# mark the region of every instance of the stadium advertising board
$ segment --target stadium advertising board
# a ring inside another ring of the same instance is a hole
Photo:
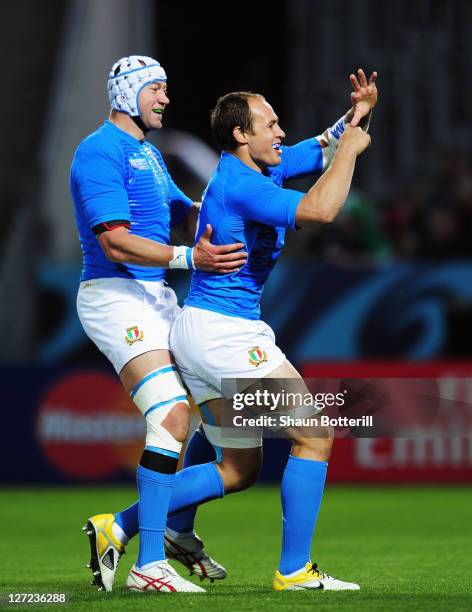
[[[359,378],[375,380],[381,378],[405,380],[409,378],[436,381],[440,399],[436,407],[439,411],[434,421],[403,429],[402,435],[387,437],[350,437],[336,441],[336,449],[330,461],[329,478],[331,482],[380,483],[464,483],[472,481],[472,364],[467,362],[430,362],[412,363],[390,362],[356,362],[340,364],[323,364],[317,363],[305,364],[303,371],[305,376]],[[401,416],[402,405],[395,406]]]

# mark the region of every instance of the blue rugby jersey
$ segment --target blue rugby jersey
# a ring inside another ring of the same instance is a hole
[[[105,121],[101,127],[81,142],[73,159],[70,177],[70,186],[83,256],[82,280],[107,277],[133,278],[147,280],[160,280],[165,277],[166,269],[110,262],[105,256],[92,229],[94,225],[113,220],[130,220],[131,233],[168,245],[170,240],[170,229],[184,220],[192,203],[175,184],[170,176],[159,151],[150,143],[139,141],[109,121]]]
[[[284,245],[286,228],[294,229],[296,209],[304,193],[282,188],[283,181],[288,178],[322,170],[322,157],[321,146],[316,138],[311,138],[291,147],[282,147],[281,164],[268,169],[268,176],[249,167],[233,155],[224,151],[204,194],[196,240],[200,237],[208,223],[212,225],[213,231],[211,242],[215,244],[243,243],[248,254],[248,263],[237,272],[226,275],[220,275],[199,271],[193,273],[189,295],[185,303],[191,306],[249,319],[260,319],[260,301],[264,284],[275,264]]]

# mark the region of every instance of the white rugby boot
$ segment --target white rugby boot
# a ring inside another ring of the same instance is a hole
[[[134,564],[130,571],[127,580],[127,585],[130,590],[145,593],[171,593],[178,592],[205,593],[204,589],[181,577],[170,565],[166,559],[158,562],[145,570],[138,569]]]

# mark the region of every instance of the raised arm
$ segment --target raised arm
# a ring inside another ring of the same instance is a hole
[[[320,135],[302,141],[293,146],[283,147],[282,163],[279,168],[273,169],[273,173],[281,172],[284,180],[303,175],[324,171],[328,168],[334,157],[338,144],[346,125],[357,126],[361,127],[364,131],[368,131],[372,111],[377,101],[377,90],[376,85],[377,73],[373,72],[368,83],[363,69],[358,69],[358,78],[353,74],[349,75],[353,90],[351,94],[352,108],[334,124]]]
[[[349,111],[334,124],[320,135],[316,137],[322,147],[323,163],[323,171],[328,168],[333,159],[341,137],[347,125],[354,127],[360,126],[362,130],[367,132],[369,128],[372,112],[377,102],[378,97],[378,93],[376,85],[377,76],[377,72],[373,72],[368,82],[364,71],[358,68],[358,78],[353,74],[350,75],[350,80],[353,90],[350,95],[352,107]]]
[[[329,168],[303,197],[300,201],[296,210],[296,223],[298,227],[308,226],[314,223],[328,223],[334,220],[348,196],[357,157],[370,145],[371,140],[369,135],[358,127],[353,128],[348,125],[340,139],[332,162]]]

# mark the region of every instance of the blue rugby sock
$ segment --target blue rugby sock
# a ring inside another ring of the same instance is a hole
[[[124,532],[128,538],[132,538],[138,533],[139,529],[139,522],[138,515],[139,503],[135,501],[133,504],[124,510],[114,514],[115,521],[121,528]]]
[[[310,559],[311,543],[314,530],[322,499],[327,469],[327,462],[317,461],[295,457],[290,455],[282,478],[281,493],[283,514],[282,549],[279,571],[284,575],[290,574],[304,567]]]
[[[215,450],[201,429],[197,429],[191,437],[187,445],[183,462],[183,468],[186,468],[197,465],[210,462],[215,460]],[[175,532],[183,533],[192,531],[194,528],[194,522],[198,504],[194,504],[181,511],[177,511],[173,515],[168,517],[167,526]],[[222,497],[223,494],[217,496]]]
[[[207,463],[202,465],[197,465],[187,468],[176,473],[169,504],[168,512],[181,514],[182,508],[188,508],[192,521],[195,515],[195,510],[198,505],[219,497],[224,497],[224,484],[215,463]],[[132,506],[115,515],[115,520],[130,539],[139,532],[139,524],[138,515],[140,503],[135,502]],[[180,522],[179,529],[169,526],[175,531],[182,533],[186,531],[184,523]],[[186,529],[190,532],[193,528],[193,523]]]
[[[215,463],[211,462],[205,464],[192,466],[181,471],[176,474],[176,483],[172,493],[169,509],[169,513],[180,512],[184,508],[197,506],[213,499],[224,496],[224,484],[220,474]],[[179,532],[185,532],[182,528]]]
[[[139,552],[137,566],[142,567],[156,561],[165,560],[164,545],[164,534],[171,494],[175,479],[175,474],[169,474],[153,471],[138,464],[137,475],[137,481],[140,499],[139,504]]]

